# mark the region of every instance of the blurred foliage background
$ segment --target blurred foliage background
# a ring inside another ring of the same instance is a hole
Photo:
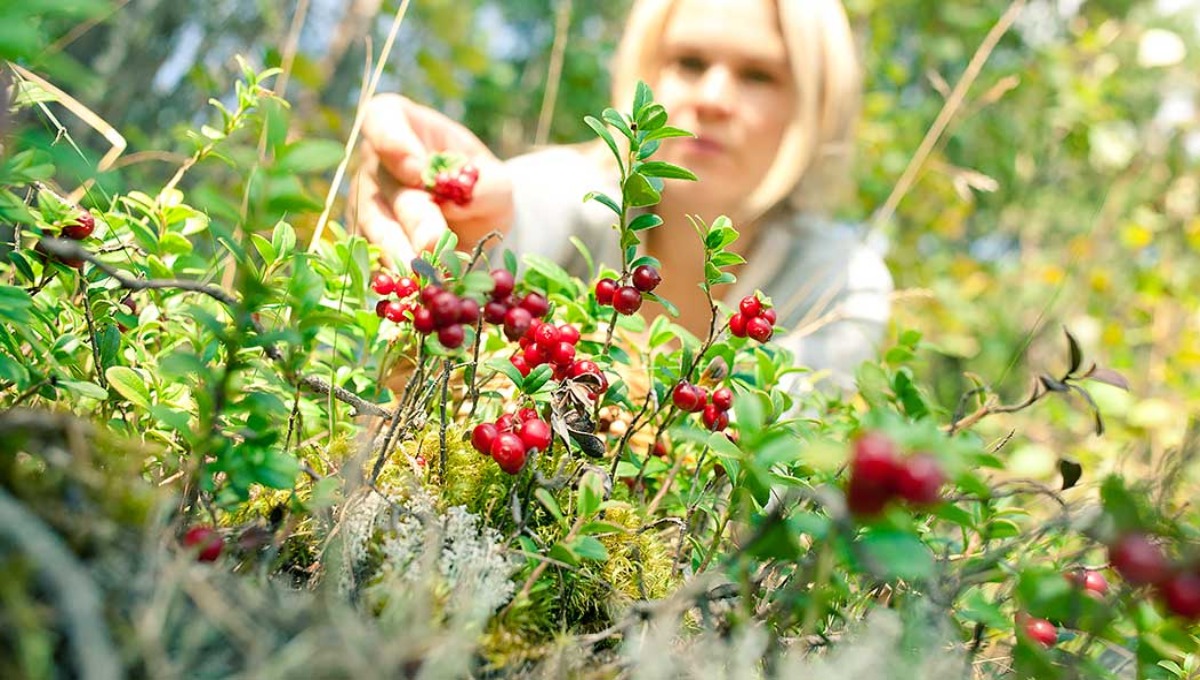
[[[1179,446],[1200,394],[1200,178],[1197,174],[1200,134],[1196,109],[1200,4],[1191,0],[845,0],[860,36],[868,76],[854,198],[840,216],[863,224],[873,243],[885,246],[900,292],[895,305],[895,329],[920,329],[926,339],[916,378],[950,412],[975,375],[1014,401],[1028,389],[1031,373],[1065,369],[1064,325],[1078,337],[1090,357],[1130,378],[1132,393],[1095,387],[1111,434],[1095,439],[1087,413],[1060,402],[1046,406],[1050,417],[1019,426],[1003,417],[988,422],[997,437],[1018,428],[1011,459],[1014,474],[1051,480],[1060,453],[1080,459],[1091,482],[1107,471],[1146,472]],[[27,0],[0,8],[0,55],[39,54],[21,63],[81,101],[129,141],[126,151],[89,192],[89,201],[102,203],[119,187],[155,191],[196,147],[180,131],[215,118],[207,99],[231,92],[240,53],[256,67],[283,65],[288,109],[276,109],[263,136],[250,135],[230,152],[249,173],[212,160],[191,171],[184,183],[195,202],[221,220],[267,229],[283,214],[301,229],[315,221],[352,125],[364,78],[392,23],[399,0],[70,0]],[[417,0],[412,3],[378,89],[401,91],[462,119],[505,157],[537,143],[581,141],[591,137],[581,118],[608,104],[607,65],[629,3],[558,0]],[[109,143],[67,111],[52,105],[16,127],[22,143],[38,145],[81,179],[92,176]],[[898,202],[887,199],[963,76],[974,79]],[[1000,36],[993,49],[971,61],[989,33]],[[59,122],[79,146],[63,142]]]

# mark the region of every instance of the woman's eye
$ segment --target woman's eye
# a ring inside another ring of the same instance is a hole
[[[707,65],[702,58],[694,56],[684,56],[677,59],[677,64],[682,71],[693,73],[698,73],[704,71]]]
[[[747,82],[755,83],[768,84],[776,82],[776,76],[772,73],[763,69],[752,68],[743,71],[742,76]]]

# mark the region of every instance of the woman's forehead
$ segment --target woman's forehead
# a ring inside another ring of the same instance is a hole
[[[780,32],[775,4],[772,0],[678,0],[673,8],[663,38],[666,49],[684,49],[708,52],[735,53],[746,60],[761,61],[787,61],[787,50]]]

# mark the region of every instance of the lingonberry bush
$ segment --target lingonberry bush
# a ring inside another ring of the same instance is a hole
[[[862,648],[893,677],[964,677],[1007,673],[1040,678],[1115,677],[1114,657],[1132,659],[1142,677],[1182,672],[1200,614],[1200,572],[1195,509],[1181,502],[1176,470],[1155,481],[1106,476],[1092,495],[1073,493],[1097,474],[1063,458],[1057,487],[1006,475],[1007,442],[977,435],[979,423],[1006,413],[1016,427],[1038,426],[1037,407],[1047,398],[1072,398],[1104,426],[1087,387],[1125,384],[1117,373],[1087,362],[1068,332],[1063,371],[1035,376],[1027,398],[1002,404],[983,381],[948,408],[912,380],[921,334],[901,331],[879,360],[862,365],[853,392],[811,389],[821,381],[772,340],[778,319],[770,299],[758,292],[727,306],[717,293],[735,280],[737,227],[726,217],[691,222],[703,247],[709,330],[697,338],[667,317],[638,314],[645,298],[661,302],[659,264],[638,249],[666,180],[692,181],[690,171],[652,158],[661,140],[682,135],[643,84],[627,113],[609,109],[585,121],[611,151],[620,173],[620,196],[588,195],[611,211],[622,260],[598,265],[580,242],[591,276],[581,281],[544,257],[518,258],[493,237],[464,253],[451,233],[418,259],[385,271],[366,241],[333,224],[331,238],[304,252],[292,226],[226,222],[191,207],[178,179],[192,165],[220,155],[227,140],[261,132],[266,73],[247,72],[219,123],[198,135],[195,156],[166,188],[70,201],[32,151],[8,150],[0,171],[0,215],[17,227],[0,275],[0,482],[0,566],[14,571],[13,552],[33,566],[90,584],[119,606],[79,613],[22,578],[4,603],[52,602],[63,615],[16,625],[16,615],[0,611],[0,675],[37,675],[37,637],[56,630],[81,665],[89,658],[76,622],[98,625],[126,651],[100,661],[153,672],[178,650],[196,651],[182,675],[213,676],[257,654],[277,664],[298,647],[347,673],[365,658],[389,674],[517,674],[538,663],[617,676],[663,659],[657,640],[678,646],[675,674],[707,677],[712,652],[727,670],[788,678]],[[158,605],[134,598],[139,584],[112,576],[109,551],[146,551],[138,566],[155,584],[176,571],[212,643],[146,633]],[[469,204],[478,170],[438,155],[425,176],[437,201]],[[413,621],[408,642],[390,655],[343,650],[348,639],[383,648]],[[294,620],[274,588],[296,597],[324,588]],[[131,468],[139,480],[96,481]]]

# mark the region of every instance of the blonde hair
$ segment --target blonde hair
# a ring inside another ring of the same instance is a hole
[[[827,210],[830,196],[845,183],[848,173],[853,130],[858,118],[862,87],[858,53],[851,27],[840,0],[774,0],[796,87],[797,98],[796,117],[786,130],[780,148],[761,185],[746,199],[745,214],[755,219],[775,207],[785,205],[797,211]],[[617,49],[612,68],[613,101],[619,110],[629,110],[637,81],[642,80],[653,86],[662,63],[659,51],[676,0],[635,0],[621,41]]]

